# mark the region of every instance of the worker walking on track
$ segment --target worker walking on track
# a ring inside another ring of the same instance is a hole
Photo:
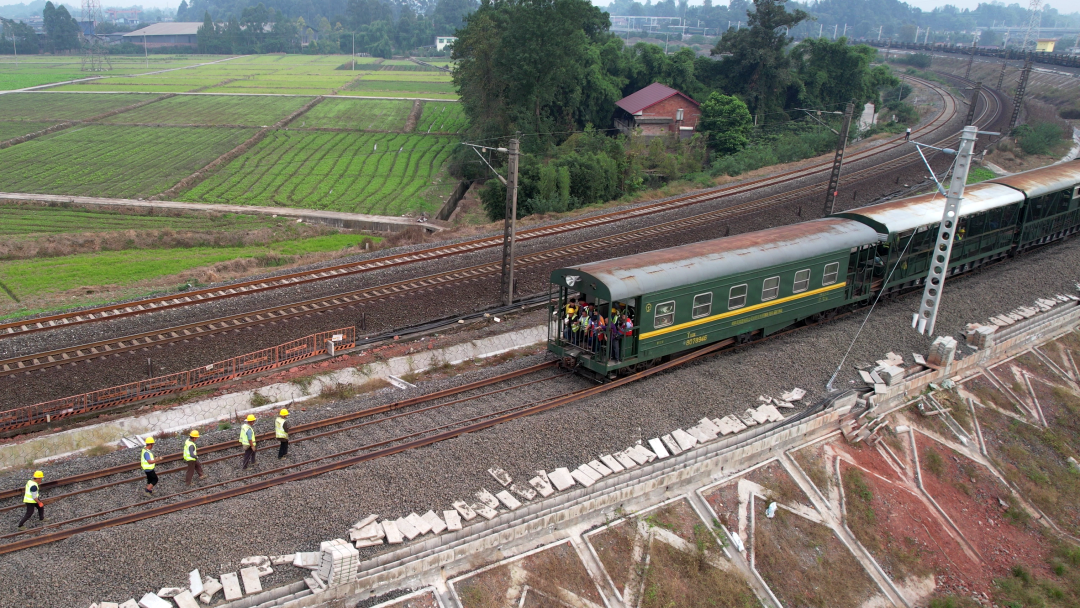
[[[199,431],[193,430],[184,444],[183,453],[183,457],[187,464],[187,468],[185,474],[185,484],[190,485],[194,474],[197,472],[200,479],[205,477],[197,456],[197,448],[195,440],[199,438]]]
[[[256,448],[256,440],[252,425],[257,419],[253,414],[249,414],[241,428],[239,440],[244,447],[244,451],[242,465],[242,469],[246,469],[250,464],[255,464]]]
[[[286,409],[282,409],[275,421],[275,435],[279,442],[278,458],[282,459],[287,455],[289,439],[288,432],[290,427],[287,418],[290,412]]]
[[[46,522],[43,509],[44,505],[41,499],[40,492],[40,484],[44,476],[43,471],[35,471],[31,480],[27,480],[24,493],[25,514],[18,524],[18,530],[25,530],[25,525],[31,518],[36,507],[40,522]]]
[[[145,447],[142,449],[140,457],[140,464],[146,475],[147,484],[145,490],[146,495],[152,495],[154,488],[158,482],[158,477],[155,471],[156,465],[156,460],[151,450],[156,440],[152,436],[145,439]]]

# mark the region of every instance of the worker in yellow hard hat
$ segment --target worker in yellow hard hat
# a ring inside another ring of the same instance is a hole
[[[242,465],[242,469],[246,469],[249,464],[255,464],[256,446],[255,434],[252,425],[257,420],[253,414],[249,414],[246,418],[245,422],[241,427],[239,441],[244,447],[244,451]]]
[[[140,459],[140,464],[146,475],[147,484],[145,490],[146,495],[152,495],[154,488],[158,482],[158,477],[155,471],[156,465],[156,460],[151,450],[155,443],[155,439],[151,436],[144,440],[145,445],[141,452]]]
[[[282,459],[287,455],[289,439],[288,432],[290,428],[288,420],[289,412],[287,409],[281,409],[278,416],[275,420],[275,435],[279,442],[278,458]]]
[[[185,484],[190,485],[194,474],[197,472],[201,480],[204,476],[201,465],[198,460],[196,441],[199,437],[199,431],[193,430],[189,433],[189,438],[185,441],[183,451],[183,457],[187,464],[187,468],[185,474]]]
[[[40,484],[44,476],[43,471],[35,471],[31,479],[26,484],[24,494],[25,514],[18,524],[18,530],[25,530],[25,525],[31,518],[36,507],[40,521],[44,522],[45,518],[43,509],[44,505],[40,495]]]

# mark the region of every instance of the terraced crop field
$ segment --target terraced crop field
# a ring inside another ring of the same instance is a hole
[[[272,227],[280,221],[267,216],[231,214],[210,215],[196,214],[175,216],[169,215],[148,215],[70,208],[6,204],[0,204],[0,236],[9,238],[34,237],[45,235],[136,230],[170,229],[176,231],[229,231],[252,230]]]
[[[321,128],[352,129],[364,131],[402,131],[413,106],[412,101],[384,100],[371,100],[348,98],[344,99],[329,97],[303,115],[293,127]]]
[[[0,142],[9,140],[53,126],[56,122],[37,122],[15,121],[4,121],[0,123]]]
[[[14,146],[0,150],[0,190],[9,192],[54,193],[89,196],[144,198],[162,192],[248,138],[255,130],[240,129],[125,127],[90,125],[70,128]]]
[[[71,120],[82,120],[117,109],[152,99],[153,95],[126,94],[120,95],[87,95],[68,93],[13,93],[0,96],[0,118],[6,121],[52,121],[56,123]]]
[[[409,97],[456,98],[456,92],[451,82],[422,82],[375,80],[362,79],[351,83],[344,89],[340,91],[340,95],[362,95],[400,97]]]
[[[183,125],[230,125],[257,126],[271,125],[301,108],[311,98],[297,97],[254,97],[195,95],[184,95],[174,97],[104,119],[102,123],[127,123]]]
[[[464,131],[469,124],[461,105],[457,103],[425,102],[421,116],[417,123],[416,132],[423,133],[442,133],[455,134]]]
[[[326,133],[289,130],[274,132],[246,154],[236,159],[194,188],[182,194],[180,201],[300,207],[398,216],[406,211],[436,212],[456,184],[442,173],[442,168],[457,140],[444,136],[369,133]]]

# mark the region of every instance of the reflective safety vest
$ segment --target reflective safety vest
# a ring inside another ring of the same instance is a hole
[[[239,440],[244,446],[254,446],[255,440],[253,430],[249,424],[246,423],[242,425]]]
[[[185,441],[183,454],[184,460],[189,462],[197,460],[197,450],[195,442],[190,439]]]
[[[288,439],[288,434],[284,427],[286,422],[285,418],[279,416],[275,420],[275,432],[276,438],[281,439]]]
[[[39,486],[35,480],[32,479],[27,482],[24,494],[24,503],[36,504],[38,502]]]
[[[149,462],[149,460],[153,460],[154,456],[150,450],[143,447],[140,459],[140,463],[143,470],[148,471],[154,470],[156,463]]]

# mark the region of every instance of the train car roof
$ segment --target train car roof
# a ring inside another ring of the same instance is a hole
[[[921,227],[939,223],[944,212],[945,196],[936,193],[901,199],[854,209],[834,215],[863,222],[882,234],[901,233]],[[999,184],[983,182],[965,188],[963,199],[960,205],[960,213],[961,217],[999,207],[1024,201],[1024,195],[1015,189]]]
[[[1029,197],[1037,197],[1047,193],[1060,191],[1080,184],[1080,159],[1029,171],[993,179],[989,182],[1003,184],[1024,192]]]
[[[875,231],[861,223],[843,218],[825,218],[686,245],[555,270],[551,276],[552,283],[569,286],[589,295],[609,301],[616,301],[801,260],[878,242],[879,238]]]

